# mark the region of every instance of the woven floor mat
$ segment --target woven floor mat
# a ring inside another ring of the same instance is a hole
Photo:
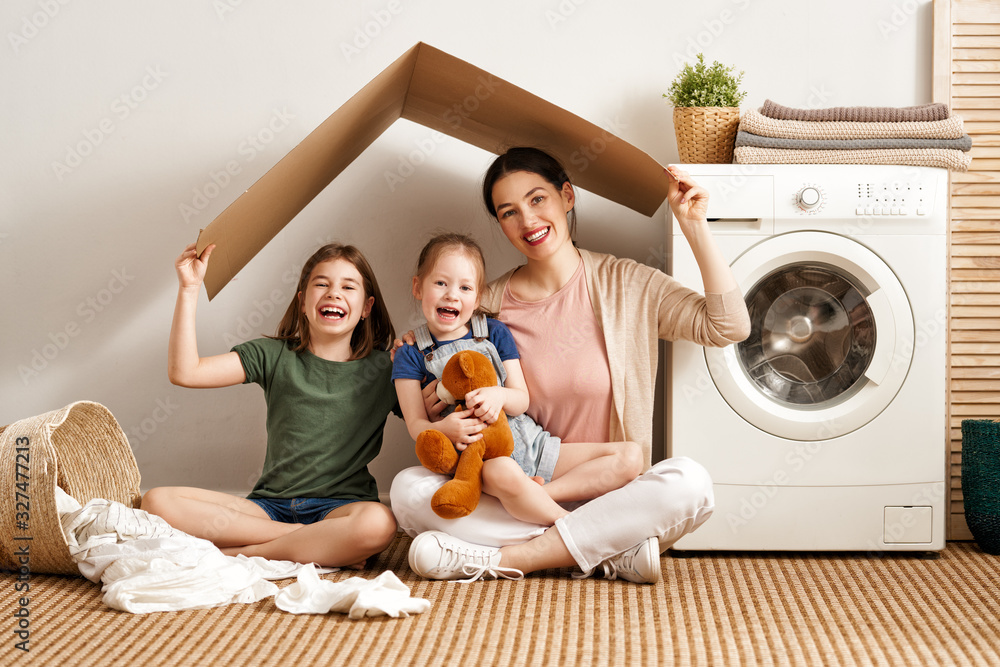
[[[81,578],[33,574],[28,593],[16,592],[17,574],[0,573],[3,603],[0,664],[77,665],[371,665],[674,664],[1000,665],[1000,622],[996,594],[1000,580],[1000,559],[984,554],[973,543],[950,543],[940,559],[924,560],[912,555],[877,557],[836,554],[706,554],[662,559],[663,581],[653,587],[599,579],[573,580],[568,570],[536,573],[523,582],[495,581],[462,584],[419,580],[405,566],[409,538],[398,537],[367,571],[325,575],[333,581],[359,575],[369,578],[388,568],[394,570],[415,595],[431,600],[431,611],[411,618],[352,621],[342,615],[298,616],[278,611],[272,599],[208,610],[137,615],[114,611],[101,603],[99,587]],[[15,613],[20,596],[28,597],[30,652],[19,651]]]

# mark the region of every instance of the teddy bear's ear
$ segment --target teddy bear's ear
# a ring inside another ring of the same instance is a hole
[[[465,377],[472,378],[475,373],[475,361],[472,355],[467,352],[461,352],[459,355],[459,365]]]

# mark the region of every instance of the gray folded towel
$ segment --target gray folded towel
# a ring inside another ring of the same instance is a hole
[[[869,149],[926,149],[934,148],[970,151],[972,146],[972,139],[967,133],[958,139],[920,138],[883,138],[861,139],[802,139],[767,137],[740,130],[736,138],[735,147],[750,146],[754,147],[805,150],[846,150]]]

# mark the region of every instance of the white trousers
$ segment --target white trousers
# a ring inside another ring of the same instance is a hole
[[[566,516],[556,521],[555,526],[570,553],[581,569],[588,573],[603,561],[627,550],[652,536],[658,537],[661,553],[682,536],[696,529],[710,517],[714,507],[714,496],[711,478],[705,468],[688,457],[676,457],[659,462],[625,486],[578,506]],[[495,497],[484,494],[476,510],[468,516],[451,520],[438,517],[431,508],[431,496],[450,477],[434,473],[421,466],[402,470],[394,479],[390,491],[391,507],[400,527],[411,537],[428,530],[437,530],[478,545],[499,547],[522,543],[542,534],[548,527],[519,521],[510,516]]]

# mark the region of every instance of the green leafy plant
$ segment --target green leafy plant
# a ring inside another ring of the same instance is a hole
[[[709,67],[705,65],[703,54],[699,53],[697,57],[697,63],[693,65],[689,63],[678,73],[669,90],[663,97],[669,98],[674,107],[737,107],[747,94],[739,89],[745,72],[740,71],[738,75],[733,74],[735,66],[727,67],[716,61]]]

